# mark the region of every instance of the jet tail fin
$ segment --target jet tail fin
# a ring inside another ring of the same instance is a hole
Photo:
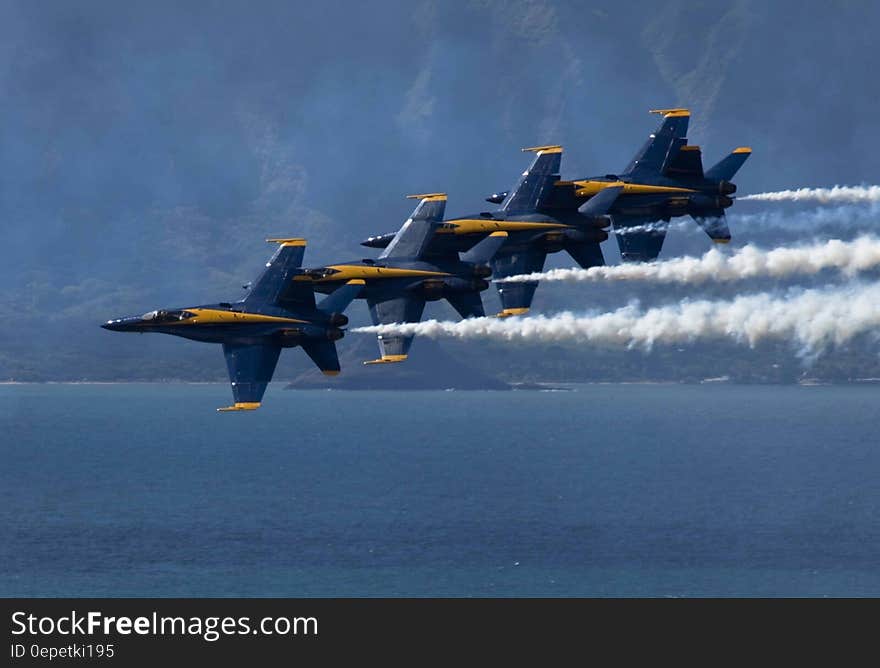
[[[319,303],[316,307],[320,310],[327,313],[342,313],[350,304],[353,300],[357,298],[364,289],[365,283],[364,279],[353,279],[338,288]]]
[[[714,181],[727,181],[731,180],[751,154],[752,150],[748,147],[739,147],[708,170],[705,174],[706,179]]]
[[[599,243],[594,242],[567,243],[564,248],[579,265],[585,269],[596,266],[602,266],[606,263]]]
[[[694,219],[697,223],[715,243],[727,243],[731,241],[731,236],[728,224],[723,209],[719,209],[706,216],[694,216]]]
[[[664,242],[669,222],[668,218],[659,219],[654,217],[614,217],[614,226],[622,261],[627,262],[647,262],[656,260],[660,253]]]
[[[461,316],[462,318],[481,317],[485,317],[485,312],[480,294],[479,292],[464,292],[462,293],[453,293],[448,295],[446,299]]]
[[[303,349],[324,375],[331,376],[339,375],[340,370],[340,365],[336,346],[334,341],[308,339],[300,345]]]
[[[521,149],[524,151],[535,152],[536,156],[531,165],[522,175],[517,183],[501,204],[501,208],[506,214],[531,213],[543,207],[553,197],[554,185],[559,179],[561,163],[562,147],[557,145],[549,145]]]
[[[409,218],[398,231],[379,257],[384,258],[402,257],[419,258],[424,254],[437,227],[442,221],[445,214],[447,195],[443,193],[431,193],[420,195],[411,195],[407,197],[420,199],[419,203]]]
[[[478,243],[465,253],[461,254],[461,260],[473,264],[484,265],[489,263],[508,238],[508,233],[505,231],[498,231],[493,233]]]

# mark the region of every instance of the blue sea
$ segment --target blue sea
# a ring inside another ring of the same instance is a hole
[[[214,409],[229,402],[225,385],[4,385],[0,394],[0,596],[880,596],[880,386],[585,385],[568,392],[350,392],[269,390],[263,409],[251,414],[217,414]]]

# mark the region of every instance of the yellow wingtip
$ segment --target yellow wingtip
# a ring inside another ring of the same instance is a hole
[[[662,115],[666,118],[673,117],[690,117],[690,111],[686,108],[669,108],[667,109],[657,109],[649,110],[649,113]]]
[[[283,246],[305,247],[307,243],[305,238],[269,238],[265,240],[269,243],[277,243]]]
[[[237,402],[230,406],[215,409],[219,412],[253,411],[257,409],[261,406],[261,402]]]
[[[397,363],[402,362],[406,360],[408,356],[404,354],[402,355],[384,355],[380,358],[363,362],[364,365],[383,364]]]
[[[408,199],[417,199],[421,200],[423,199],[431,201],[443,201],[447,200],[447,194],[438,192],[439,193],[434,193],[414,194],[405,196]]]
[[[518,315],[522,315],[528,313],[530,309],[527,307],[519,307],[515,308],[505,308],[495,316],[499,318],[504,318]]]
[[[736,154],[740,154],[744,153],[748,154],[752,153],[752,148],[743,146],[744,147],[739,147],[735,149],[734,149],[733,153]]]
[[[330,377],[334,377],[339,375],[340,374],[340,370],[331,370],[327,369],[329,370],[322,370],[323,375]]]
[[[561,145],[541,145],[543,146],[525,147],[520,150],[523,152],[548,153],[560,153],[564,150]]]
[[[506,237],[508,236],[508,232],[504,231],[496,231],[498,232],[494,232],[489,235],[491,237]]]

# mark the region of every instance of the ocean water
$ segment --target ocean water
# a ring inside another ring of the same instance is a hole
[[[225,385],[7,385],[0,388],[0,596],[880,596],[880,387],[809,387],[710,385],[588,385],[569,392],[345,392],[269,390],[263,409],[253,414],[217,414],[213,408],[229,403]]]

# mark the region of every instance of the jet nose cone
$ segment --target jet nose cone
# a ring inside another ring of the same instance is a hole
[[[113,319],[115,320],[110,320],[100,325],[104,329],[112,331],[128,331],[132,329],[130,319]]]

